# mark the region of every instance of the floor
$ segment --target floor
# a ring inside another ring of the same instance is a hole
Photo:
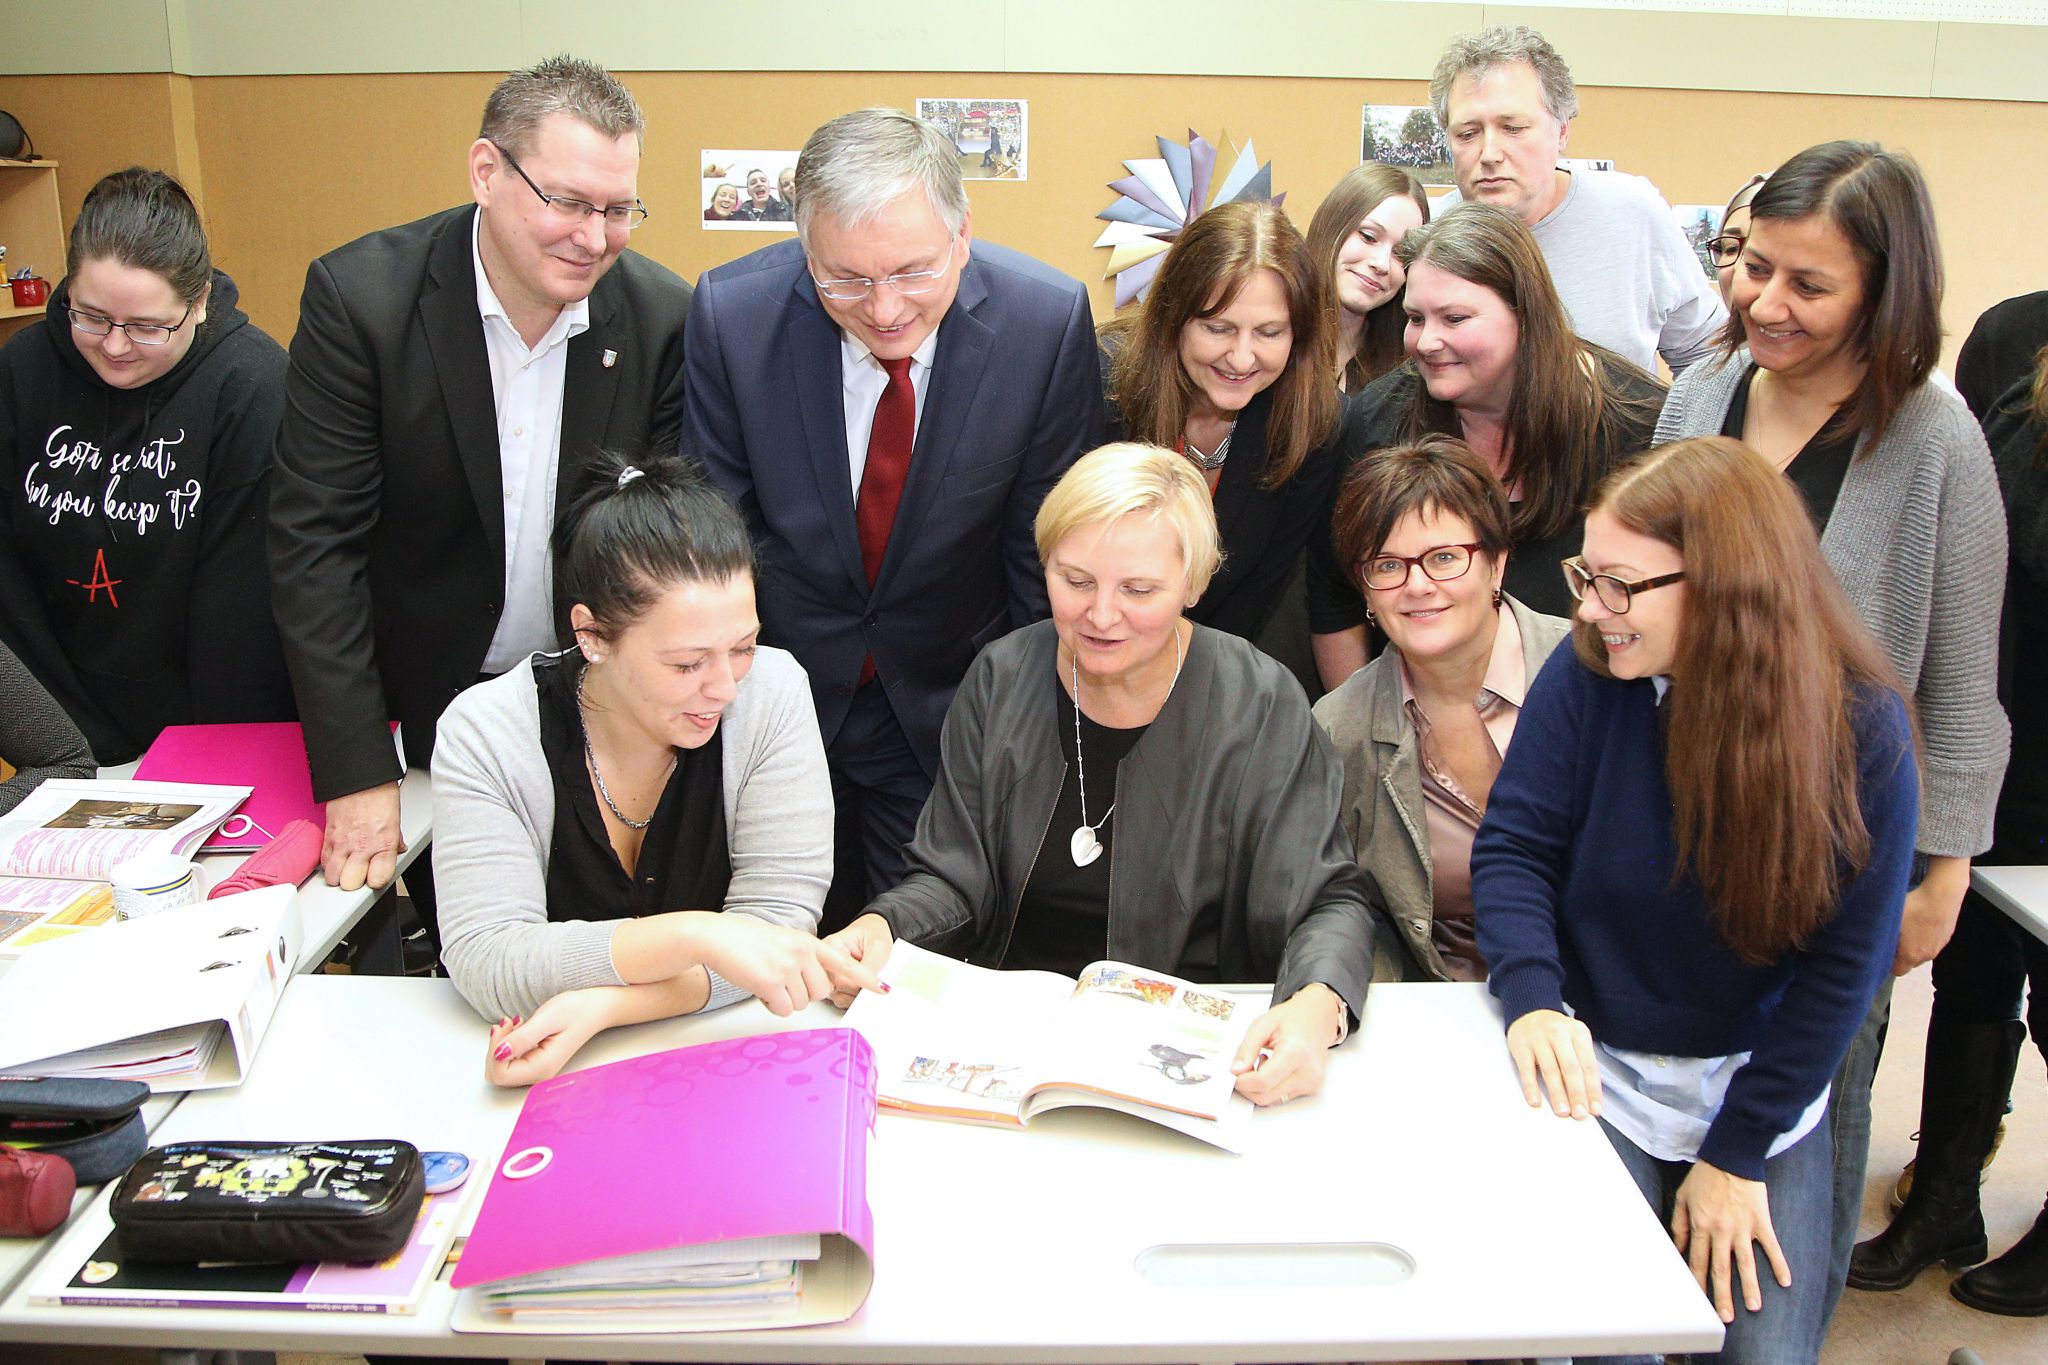
[[[1955,1347],[1971,1346],[1988,1365],[2035,1365],[2048,1359],[2048,1319],[2011,1319],[1975,1312],[1948,1297],[1948,1274],[1939,1268],[1926,1272],[1908,1289],[1892,1295],[1846,1292],[1823,1358],[1823,1365],[1943,1365]],[[1884,1191],[1913,1150],[1908,1137],[1916,1127],[1924,1032],[1932,988],[1924,967],[1898,983],[1888,1047],[1875,1086],[1873,1140],[1864,1222],[1865,1236],[1884,1227]],[[2030,1046],[2023,1051],[2007,1138],[1984,1189],[1984,1207],[1994,1255],[2030,1227],[2048,1190],[2048,1077],[2041,1054]],[[153,1354],[137,1351],[8,1347],[7,1365],[157,1365]],[[278,1355],[278,1365],[360,1365],[360,1358],[288,1354]]]

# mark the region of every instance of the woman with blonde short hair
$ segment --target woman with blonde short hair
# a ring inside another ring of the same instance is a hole
[[[1341,1040],[1361,1005],[1372,952],[1363,881],[1337,817],[1342,768],[1291,675],[1240,638],[1187,621],[1219,564],[1218,533],[1205,478],[1186,458],[1160,447],[1121,442],[1083,456],[1045,499],[1034,526],[1053,615],[986,648],[971,668],[946,717],[939,777],[907,852],[910,874],[831,941],[876,969],[898,936],[985,966],[1074,972],[1105,956],[1203,981],[1274,981],[1276,1006],[1252,1025],[1234,1061],[1239,1090],[1259,1103],[1277,1103],[1320,1087],[1325,1048]]]

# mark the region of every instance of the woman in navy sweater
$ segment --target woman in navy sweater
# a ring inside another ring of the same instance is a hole
[[[1614,473],[1597,492],[1580,555],[1564,563],[1577,608],[1573,649],[1556,651],[1531,689],[1472,854],[1476,931],[1526,1096],[1572,1118],[1596,1117],[1728,1324],[1724,1360],[1817,1361],[1826,1317],[1833,1148],[1821,1123],[1832,1075],[1892,962],[1916,829],[1918,794],[1909,711],[1891,668],[1834,583],[1798,493],[1748,446],[1717,437],[1675,442]]]

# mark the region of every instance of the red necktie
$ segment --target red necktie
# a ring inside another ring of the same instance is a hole
[[[910,375],[911,357],[880,361],[889,378],[875,411],[856,506],[857,528],[865,573],[870,588],[877,580],[903,490],[914,444],[915,397]],[[862,686],[875,675],[872,655],[864,659],[859,682]]]

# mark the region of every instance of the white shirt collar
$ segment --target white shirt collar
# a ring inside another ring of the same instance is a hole
[[[479,242],[482,210],[479,206],[472,219],[472,253],[479,313],[485,321],[495,318],[503,322],[515,337],[520,335],[490,283],[481,256]],[[588,329],[589,302],[588,295],[562,308],[548,330],[529,351],[535,354],[542,353],[561,341]]]
[[[873,353],[851,330],[841,327],[843,364],[849,369],[856,368],[868,362]],[[930,370],[935,356],[937,336],[940,327],[935,326],[911,357],[917,366],[926,371]],[[875,360],[876,367],[880,367],[880,360]]]
[[[1656,691],[1657,697],[1657,703],[1660,707],[1670,687],[1671,681],[1669,675],[1653,675],[1651,680]]]

